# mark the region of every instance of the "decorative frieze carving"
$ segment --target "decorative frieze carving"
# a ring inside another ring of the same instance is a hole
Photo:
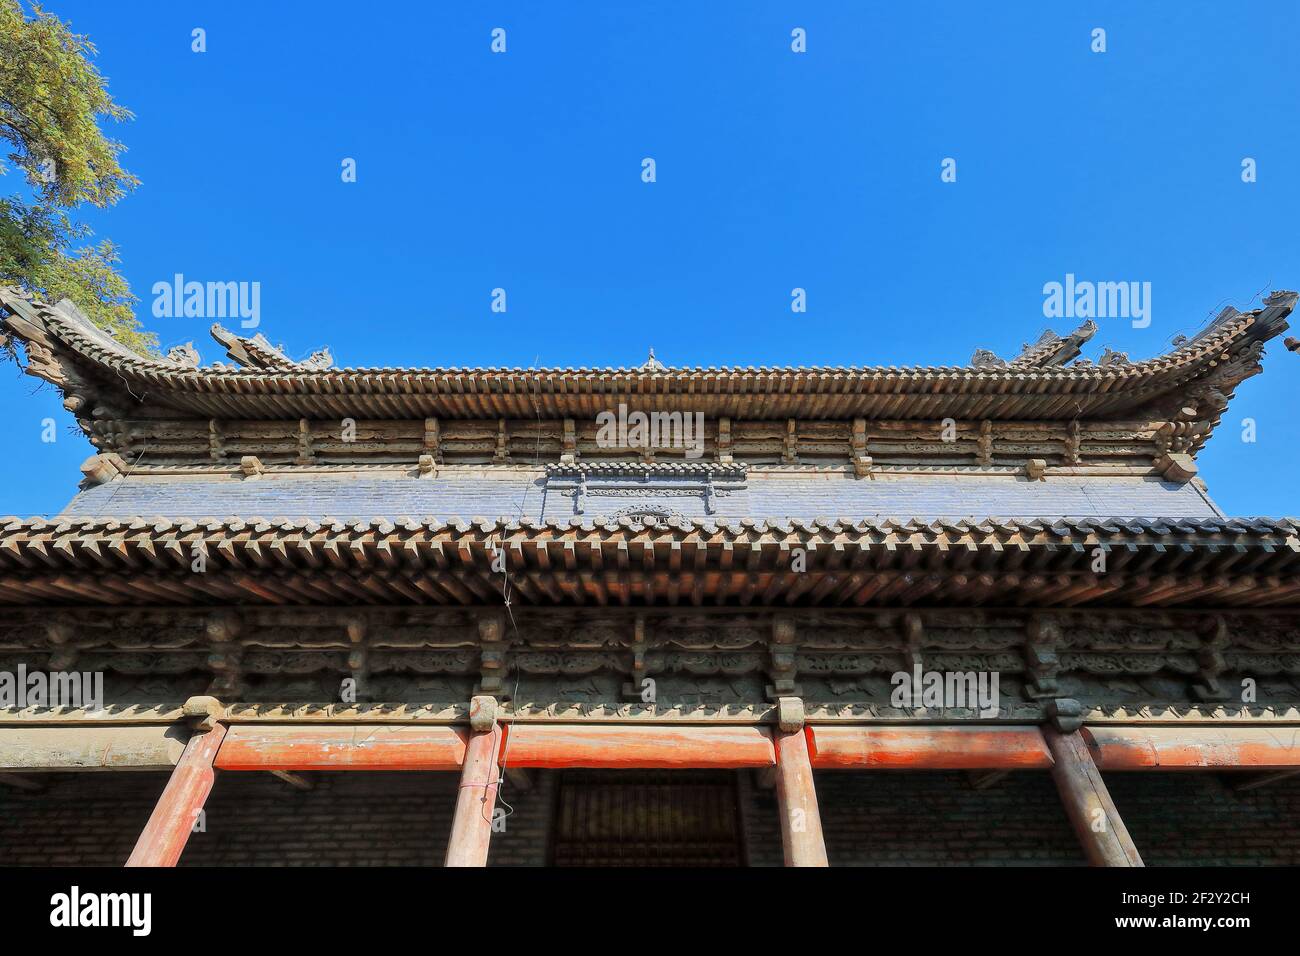
[[[359,701],[461,701],[477,690],[505,699],[519,684],[519,706],[569,702],[605,707],[646,701],[641,680],[653,677],[655,701],[665,709],[743,704],[761,708],[786,695],[803,699],[810,713],[889,713],[892,674],[915,671],[997,673],[1001,681],[1001,714],[1009,719],[1051,701],[1076,700],[1085,708],[1186,707],[1234,698],[1242,678],[1254,679],[1261,708],[1300,704],[1300,615],[1288,612],[1223,612],[1210,617],[1194,612],[947,609],[896,611],[702,609],[667,612],[650,609],[519,609],[513,626],[502,608],[477,612],[379,609],[246,609],[238,617],[228,612],[17,610],[0,624],[0,669],[103,670],[109,701],[142,703],[207,692],[231,701],[316,701],[337,699],[342,679],[356,679]],[[914,708],[903,717],[933,719],[934,712]]]

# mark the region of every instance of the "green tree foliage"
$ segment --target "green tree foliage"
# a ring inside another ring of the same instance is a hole
[[[89,243],[90,230],[70,218],[67,211],[86,203],[101,208],[114,204],[139,182],[119,164],[124,145],[103,135],[100,120],[126,121],[132,115],[110,98],[105,79],[90,61],[96,49],[86,37],[71,32],[66,24],[36,5],[28,18],[17,0],[0,0],[0,139],[9,144],[8,167],[21,172],[31,190],[30,202],[16,196],[0,199],[0,283],[20,286],[48,301],[71,298],[85,314],[127,346],[143,353],[157,348],[156,336],[142,330],[133,312],[134,297],[116,267],[120,258],[111,242]],[[0,175],[7,172],[6,164],[0,161]]]

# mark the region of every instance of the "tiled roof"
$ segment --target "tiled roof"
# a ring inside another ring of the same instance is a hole
[[[1110,416],[1143,408],[1164,396],[1180,394],[1199,384],[1228,395],[1240,380],[1256,372],[1261,344],[1284,331],[1297,294],[1279,291],[1265,300],[1265,308],[1241,314],[1229,308],[1204,332],[1167,354],[1141,362],[1066,366],[1015,363],[1005,366],[626,368],[319,368],[304,362],[285,367],[267,343],[235,338],[254,366],[238,370],[199,368],[130,352],[91,324],[66,300],[55,306],[31,302],[14,290],[0,290],[7,330],[27,344],[30,372],[65,388],[92,383],[98,392],[116,391],[127,406],[129,396],[144,395],[151,404],[200,415],[281,418],[378,414],[388,417],[515,417],[593,415],[624,401],[646,410],[690,409],[712,415],[751,418],[811,417],[1045,419]]]
[[[389,521],[301,521],[255,518],[220,520],[5,520],[0,527],[0,604],[202,605],[207,604],[499,604],[506,588],[523,604],[916,606],[1300,607],[1300,523],[1295,519],[1172,518],[942,521],[892,520],[691,521],[683,518],[445,521],[407,517]],[[795,550],[803,552],[804,567],[793,565]]]

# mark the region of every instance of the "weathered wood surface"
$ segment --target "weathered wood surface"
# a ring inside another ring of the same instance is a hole
[[[13,770],[72,771],[114,769],[169,770],[177,764],[190,733],[182,725],[161,725],[149,726],[82,726],[72,727],[32,726],[28,727],[10,726],[0,727],[0,771]]]
[[[1107,790],[1082,733],[1063,734],[1052,728],[1045,728],[1044,736],[1055,761],[1051,771],[1066,811],[1090,864],[1110,867],[1143,866],[1141,858]]]
[[[184,467],[202,463],[237,464],[241,454],[252,454],[278,466],[343,464],[412,467],[421,452],[436,452],[442,464],[459,467],[492,464],[501,438],[508,463],[554,462],[566,451],[581,460],[609,456],[597,425],[590,419],[466,420],[357,418],[348,441],[336,421],[176,418],[113,420],[102,424],[103,448],[128,455],[145,446],[151,453],[140,470]],[[1016,462],[1032,454],[1052,464],[1115,471],[1126,466],[1147,469],[1158,454],[1159,422],[1141,420],[1088,422],[958,420],[949,439],[936,421],[864,419],[856,439],[853,421],[800,418],[774,421],[750,420],[705,421],[702,435],[708,449],[730,454],[734,460],[759,464],[786,462],[848,463],[857,443],[878,465],[909,466]],[[681,453],[659,447],[655,457],[671,460]],[[624,448],[625,458],[641,449]]]
[[[127,862],[127,867],[172,867],[179,860],[197,818],[215,781],[214,762],[227,731],[225,725],[215,724],[210,730],[196,734],[189,740]]]
[[[1300,768],[1300,726],[1280,726],[1273,728],[1245,727],[1165,727],[1091,726],[1083,731],[1097,756],[1097,765],[1106,770],[1213,769],[1247,768],[1259,770]]]
[[[500,780],[499,760],[503,742],[503,727],[495,724],[491,730],[472,732],[467,743],[445,862],[447,867],[486,867],[492,828],[492,823]]]
[[[898,726],[836,727],[817,725],[810,728],[813,765],[819,769],[882,769],[905,770],[940,769],[1042,769],[1052,766],[1052,757],[1038,728],[1018,726]]]
[[[808,739],[805,728],[794,732],[777,731],[774,741],[777,760],[775,785],[779,809],[784,861],[786,866],[813,867],[827,867],[828,863],[809,753]]]
[[[468,730],[447,726],[391,725],[277,725],[239,724],[231,727],[217,760],[217,769],[246,771],[391,770],[453,771],[460,769],[465,757]]]
[[[631,726],[511,724],[506,749],[507,762],[510,767],[579,768],[657,768],[674,769],[697,768],[757,768],[774,766],[775,758],[770,730],[761,727]]]

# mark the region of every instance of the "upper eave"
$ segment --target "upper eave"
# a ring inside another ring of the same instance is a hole
[[[6,330],[26,345],[29,373],[58,385],[79,417],[88,406],[103,406],[106,416],[144,406],[191,416],[283,419],[358,416],[381,418],[478,418],[591,417],[620,403],[641,411],[680,410],[749,419],[809,418],[1055,420],[1134,416],[1214,392],[1212,404],[1225,402],[1240,381],[1258,372],[1264,342],[1284,332],[1298,294],[1275,291],[1260,309],[1241,314],[1230,308],[1195,338],[1166,354],[1139,362],[1098,365],[1051,365],[864,367],[583,368],[367,368],[321,369],[302,362],[283,369],[278,361],[243,369],[190,367],[177,361],[134,354],[97,328],[66,300],[55,306],[31,301],[15,289],[0,289]],[[234,336],[236,348],[261,356],[266,348]],[[224,332],[217,338],[230,346],[233,337]]]

